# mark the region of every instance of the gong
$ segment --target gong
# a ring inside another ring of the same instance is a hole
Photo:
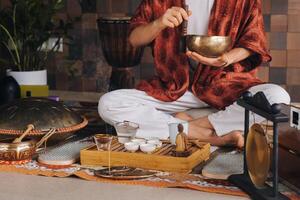
[[[245,139],[244,162],[244,169],[242,174],[236,174],[232,175],[228,178],[230,182],[234,184],[250,195],[251,199],[260,200],[285,200],[290,199],[278,191],[279,186],[278,165],[278,125],[281,123],[285,123],[289,121],[289,117],[281,111],[281,104],[272,104],[272,106],[263,92],[258,92],[253,95],[248,91],[241,96],[243,97],[237,100],[237,104],[245,109],[244,121]],[[272,124],[272,130],[268,123],[264,126],[259,124],[255,124],[249,127],[250,121],[250,112],[258,115],[264,118]],[[266,184],[267,178],[272,184]],[[268,131],[268,128],[273,131]],[[269,135],[268,139],[266,135]],[[268,175],[271,175],[269,179]]]
[[[259,188],[264,186],[268,176],[271,161],[270,148],[267,141],[266,134],[264,130],[261,125],[257,124],[253,124],[255,125],[252,125],[249,131],[246,144],[246,160],[248,168],[248,172],[251,179],[254,185]]]

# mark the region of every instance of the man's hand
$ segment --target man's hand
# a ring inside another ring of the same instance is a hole
[[[163,29],[168,27],[173,28],[174,28],[180,25],[183,21],[184,20],[188,20],[188,18],[191,14],[190,10],[189,12],[188,12],[183,9],[184,8],[178,7],[174,7],[170,8],[165,12],[163,16],[158,19],[158,25]]]
[[[161,16],[161,17],[155,20],[148,24],[139,26],[132,31],[129,37],[129,42],[130,42],[132,46],[136,47],[148,44],[154,40],[161,31],[168,27],[173,28],[174,28],[180,25],[183,21],[184,20],[188,20],[188,18],[191,14],[191,12],[190,11],[186,12],[183,8],[177,7],[173,7],[169,9]]]
[[[216,58],[211,58],[202,56],[195,52],[187,51],[186,55],[196,61],[202,64],[210,66],[219,67],[225,67],[229,65],[230,64],[229,61],[228,57],[225,53],[224,55]]]

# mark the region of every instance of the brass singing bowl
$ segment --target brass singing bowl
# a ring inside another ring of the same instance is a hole
[[[22,142],[21,140],[16,142],[16,140],[12,138],[8,139],[1,140],[0,143],[0,161],[18,161],[31,160],[32,157],[35,153],[37,148],[39,148],[42,144],[48,140],[48,138],[55,134],[56,130],[52,129],[49,131],[39,140],[41,141],[37,141],[33,139],[24,139]],[[25,132],[28,131],[32,131],[28,128]]]
[[[15,161],[30,160],[32,157],[36,150],[36,142],[33,140],[29,140],[17,143],[11,143],[12,139],[11,141],[4,142],[0,142],[0,160],[3,161]]]
[[[225,53],[227,51],[228,51],[231,45],[232,41],[231,37],[227,36],[212,36],[192,35],[188,35],[187,34],[186,39],[187,48],[191,51],[195,52],[203,56],[208,57],[218,57]]]

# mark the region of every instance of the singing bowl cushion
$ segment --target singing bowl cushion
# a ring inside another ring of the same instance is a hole
[[[20,99],[4,105],[0,107],[0,134],[21,134],[26,128],[28,124],[34,124],[35,129],[28,134],[35,135],[43,134],[47,131],[52,128],[56,128],[57,129],[56,133],[67,133],[75,131],[81,129],[87,125],[87,120],[76,113],[59,102],[44,98],[26,98]]]

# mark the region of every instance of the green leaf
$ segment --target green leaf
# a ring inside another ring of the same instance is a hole
[[[1,24],[0,23],[0,28],[6,33],[9,38],[9,39],[12,44],[13,49],[15,54],[15,57],[14,55],[6,43],[5,45],[10,53],[12,57],[15,62],[15,65],[16,63],[19,67],[20,62],[20,58],[17,46],[13,38],[7,29]]]
[[[0,11],[0,24],[4,27],[0,27],[0,43],[4,43],[8,51],[12,58],[12,62],[22,70],[38,69],[43,66],[48,55],[40,52],[42,44],[50,38],[55,37],[59,38],[68,36],[68,31],[72,28],[72,20],[67,14],[67,19],[64,21],[57,18],[56,14],[59,10],[63,9],[66,3],[66,0],[10,0],[11,6]],[[57,43],[54,48],[45,53],[55,52]]]

